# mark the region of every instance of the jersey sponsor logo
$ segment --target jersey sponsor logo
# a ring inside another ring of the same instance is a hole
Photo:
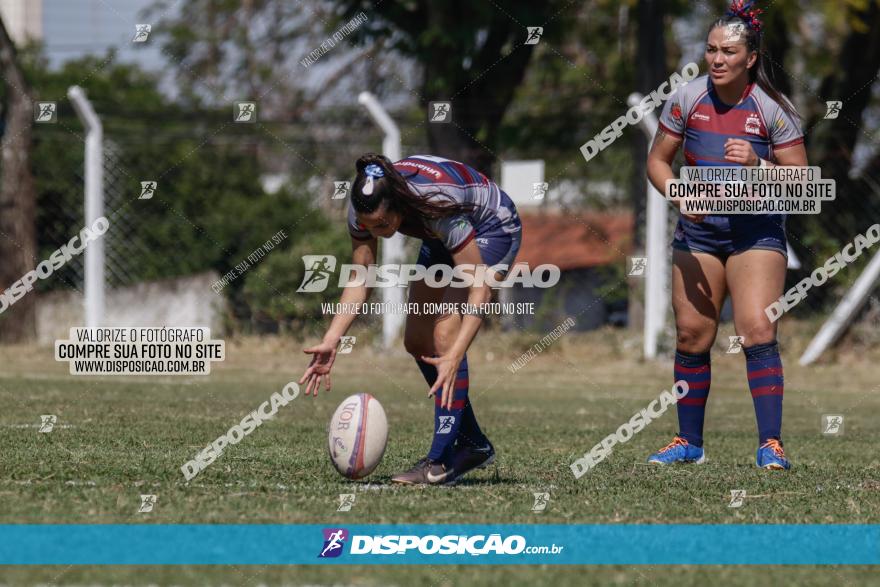
[[[747,134],[761,135],[761,125],[760,118],[755,114],[753,113],[748,116],[746,120],[744,129]]]
[[[698,112],[696,112],[692,114],[691,119],[693,120],[710,121],[710,117],[708,115],[702,114]]]
[[[440,171],[427,165],[408,160],[395,163],[395,166],[410,167],[415,167],[433,176],[437,179],[441,178],[442,175]]]

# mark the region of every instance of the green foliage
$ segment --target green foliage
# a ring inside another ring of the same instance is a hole
[[[109,247],[123,255],[127,281],[115,285],[187,275],[212,269],[223,276],[281,229],[290,236],[261,261],[274,268],[274,274],[287,275],[288,249],[339,240],[322,211],[312,206],[317,194],[286,191],[271,195],[264,192],[259,179],[260,167],[254,150],[248,148],[257,132],[252,125],[229,125],[231,111],[211,109],[188,110],[165,99],[155,79],[134,66],[116,63],[111,53],[106,59],[92,57],[70,62],[58,71],[49,71],[37,53],[26,55],[27,73],[36,99],[58,101],[59,123],[52,125],[35,125],[33,167],[37,190],[39,257],[44,258],[83,229],[83,170],[85,132],[65,95],[70,85],[81,85],[101,118],[107,150],[112,152],[105,165],[105,213],[112,225],[105,238]],[[233,281],[223,292],[232,302],[234,320],[247,320],[254,316],[288,321],[299,315],[272,299],[273,290],[260,290],[259,281],[265,269],[259,269]],[[66,289],[78,285],[73,263],[59,271],[58,279],[40,281],[40,288]],[[156,180],[159,186],[153,199],[138,200],[141,180]],[[301,271],[299,259],[292,265]],[[294,290],[282,288],[289,296]]]
[[[302,224],[309,224],[309,238],[305,239],[289,233],[296,243],[282,251],[273,251],[254,269],[249,272],[242,294],[242,301],[254,311],[253,322],[257,326],[269,324],[278,326],[283,329],[295,327],[301,328],[322,322],[321,302],[338,302],[342,291],[337,285],[338,271],[331,276],[326,290],[321,293],[295,293],[303,280],[305,270],[302,255],[328,254],[336,257],[337,265],[348,262],[351,257],[350,239],[344,225],[319,218],[316,223],[310,218]]]

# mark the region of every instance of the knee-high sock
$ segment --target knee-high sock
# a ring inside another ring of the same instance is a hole
[[[435,397],[434,434],[431,449],[427,457],[435,461],[447,462],[451,456],[455,441],[477,447],[485,446],[487,441],[478,424],[468,397],[468,382],[469,376],[467,358],[465,355],[460,364],[455,378],[453,404],[451,409],[447,409],[440,406],[441,398],[440,392]],[[435,366],[417,360],[418,365],[428,385],[432,385],[436,381],[437,373]]]
[[[783,370],[777,341],[743,348],[746,357],[747,375],[756,415],[759,438],[761,444],[772,438],[781,440],[782,408],[784,384]]]
[[[687,382],[689,390],[686,396],[677,402],[677,409],[679,424],[679,435],[694,446],[701,447],[703,443],[703,428],[706,405],[710,389],[711,379],[711,365],[709,352],[696,354],[677,351],[675,357],[674,376],[676,381],[683,380]]]

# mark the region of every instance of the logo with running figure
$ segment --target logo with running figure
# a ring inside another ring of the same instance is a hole
[[[532,511],[535,512],[545,511],[550,500],[550,493],[546,492],[533,492],[534,502],[532,507]]]
[[[549,186],[548,182],[534,182],[533,185],[533,199],[537,200],[544,198],[548,190]]]
[[[154,494],[147,494],[145,495],[140,495],[141,499],[141,504],[138,510],[138,513],[149,513],[153,511],[155,505],[158,497]]]
[[[341,336],[338,346],[337,353],[342,354],[349,354],[351,353],[356,342],[356,336]]]
[[[256,123],[256,103],[252,102],[234,102],[234,122],[239,123]]]
[[[645,275],[647,261],[647,257],[630,257],[631,266],[628,275],[637,277]]]
[[[338,528],[327,528],[322,530],[324,538],[323,547],[317,558],[333,558],[338,557],[343,553],[344,544],[350,534],[346,529]]]
[[[440,416],[439,421],[438,427],[435,434],[449,434],[452,430],[453,426],[455,422],[455,416]]]
[[[52,432],[57,421],[57,415],[40,415],[41,423],[40,427],[38,431],[41,433],[48,433]]]
[[[340,502],[337,511],[344,512],[350,511],[355,503],[356,499],[356,494],[340,494],[339,497]]]
[[[429,102],[429,122],[434,123],[448,123],[452,121],[452,115],[451,102]]]
[[[743,336],[729,336],[729,346],[727,350],[727,354],[736,354],[742,351],[743,345],[745,344],[745,340]]]
[[[525,42],[526,45],[534,45],[538,43],[543,33],[543,27],[527,27],[527,38]]]
[[[826,119],[837,119],[842,108],[843,101],[826,101],[826,112],[823,118]]]
[[[837,435],[843,433],[844,421],[844,416],[839,414],[824,414],[822,417],[822,433],[826,435]]]
[[[151,32],[151,24],[136,24],[135,27],[136,28],[135,35],[132,40],[133,43],[142,43],[147,41],[149,36]]]
[[[154,195],[157,188],[157,181],[141,181],[141,192],[138,199],[152,199]]]
[[[331,199],[344,199],[347,197],[350,190],[350,181],[334,181],[334,193]]]
[[[739,42],[742,38],[743,33],[744,35],[745,24],[743,23],[731,23],[726,26],[724,30],[725,41],[730,42]]]
[[[329,255],[306,255],[302,257],[305,268],[305,274],[301,284],[297,290],[298,293],[308,293],[321,292],[325,290],[336,267],[336,260],[335,256]]]
[[[734,489],[730,491],[731,497],[728,506],[730,508],[737,508],[742,507],[747,494],[746,490]]]
[[[38,123],[57,123],[57,102],[34,102],[34,120]]]

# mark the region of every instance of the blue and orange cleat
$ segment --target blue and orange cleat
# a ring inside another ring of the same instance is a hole
[[[772,438],[759,447],[756,454],[756,465],[761,468],[769,470],[789,470],[791,465],[785,455],[784,450],[780,441]]]
[[[687,440],[677,435],[670,444],[648,457],[647,462],[656,464],[689,463],[702,464],[705,460],[704,451],[702,447],[697,447],[689,444]]]

